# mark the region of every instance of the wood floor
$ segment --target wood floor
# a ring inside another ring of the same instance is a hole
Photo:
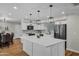
[[[14,44],[12,45],[10,45],[9,49],[8,47],[0,48],[0,56],[28,56],[28,54],[24,52],[22,48],[22,44],[19,38],[15,39],[14,40]],[[79,56],[79,53],[74,52],[72,51],[66,50],[65,52],[65,56]]]
[[[65,56],[79,56],[79,53],[72,51],[66,50],[65,52]]]
[[[20,39],[14,39],[14,44],[12,45],[10,45],[9,49],[8,47],[0,48],[0,56],[27,56],[29,55],[25,53],[22,49],[22,45],[20,41]]]

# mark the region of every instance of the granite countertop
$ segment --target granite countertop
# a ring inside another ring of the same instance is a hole
[[[27,40],[33,43],[39,44],[44,46],[47,47],[48,47],[61,42],[65,41],[67,40],[57,39],[53,38],[53,36],[51,35],[44,35],[43,37],[37,38],[36,36],[32,36],[24,35],[20,38],[23,38],[21,39],[25,41],[26,40]]]

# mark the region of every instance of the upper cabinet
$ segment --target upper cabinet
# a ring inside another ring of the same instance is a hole
[[[35,24],[34,25],[34,30],[46,30],[46,26],[45,28],[44,24],[39,24],[41,25]]]
[[[22,30],[27,30],[26,23],[21,23]]]
[[[31,23],[32,26],[34,27],[33,30],[46,30],[46,26],[43,25],[45,24],[41,24]],[[29,22],[26,22],[22,20],[21,23],[22,30],[27,30],[27,28],[30,24]]]

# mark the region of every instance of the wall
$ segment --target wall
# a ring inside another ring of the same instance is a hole
[[[16,24],[15,27],[15,38],[20,38],[21,37],[23,33],[22,34],[21,24]]]
[[[74,51],[79,51],[79,16],[77,15],[71,15],[73,16],[68,16],[67,19],[67,49],[76,50]]]
[[[5,25],[6,26],[8,26],[9,30],[7,31],[12,32],[14,32],[15,36],[16,37],[20,36],[21,30],[21,25],[18,23],[13,23],[7,22]],[[4,31],[4,24],[3,22],[0,22],[0,32]],[[18,33],[18,31],[19,31],[19,32]]]
[[[4,31],[4,27],[7,26],[8,26],[9,30],[9,31],[14,32],[15,28],[15,24],[11,23],[7,23],[5,24],[2,22],[0,22],[0,31]]]

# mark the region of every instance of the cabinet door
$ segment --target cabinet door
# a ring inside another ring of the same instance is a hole
[[[38,24],[34,24],[34,30],[45,30],[46,28],[43,24],[37,25]]]
[[[50,48],[48,47],[43,46],[38,44],[33,43],[33,56],[50,56]]]
[[[58,44],[56,44],[50,47],[50,54],[53,56],[58,56]]]
[[[25,23],[21,23],[22,29],[23,30],[27,30],[27,24]]]
[[[24,40],[23,45],[23,49],[27,54],[32,55],[32,43],[30,41],[26,40]]]
[[[65,54],[65,42],[62,42],[58,44],[58,56],[64,56]]]
[[[58,43],[52,46],[51,49],[51,53],[52,51],[51,55],[54,56],[64,56],[65,54],[65,42],[61,42],[59,43]]]

